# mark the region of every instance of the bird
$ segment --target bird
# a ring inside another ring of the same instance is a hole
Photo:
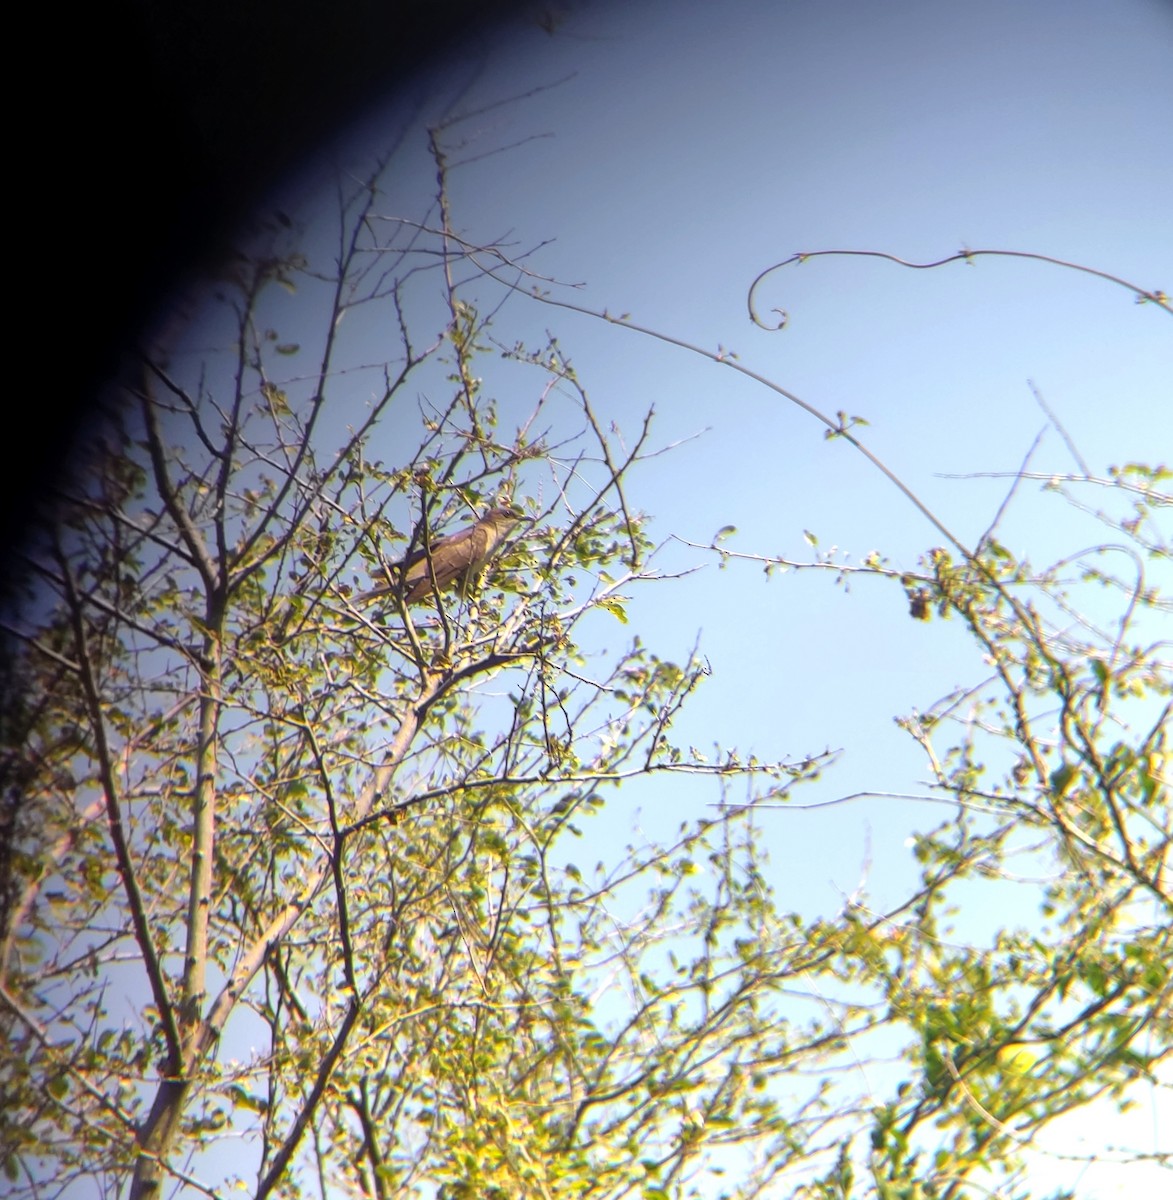
[[[431,541],[390,568],[391,580],[356,597],[361,604],[401,591],[404,602],[413,604],[450,587],[457,587],[462,598],[475,586],[482,572],[497,553],[516,523],[529,520],[523,511],[510,504],[493,507],[474,523],[450,535]]]

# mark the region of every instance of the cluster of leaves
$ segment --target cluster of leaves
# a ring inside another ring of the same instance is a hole
[[[1098,1098],[1130,1104],[1129,1085],[1169,1086],[1160,1069],[1173,1048],[1173,992],[1168,970],[1173,893],[1169,862],[1173,839],[1167,754],[1173,683],[1163,630],[1171,605],[1166,593],[1173,548],[1159,518],[1170,505],[1169,470],[1132,464],[1104,478],[1045,479],[1043,485],[1110,526],[1118,537],[1038,571],[988,535],[976,551],[934,549],[917,572],[897,572],[877,554],[854,566],[832,552],[812,562],[768,560],[771,569],[817,569],[843,578],[868,574],[905,588],[914,620],[960,620],[984,667],[982,680],[899,722],[925,753],[932,796],[951,801],[952,816],[914,842],[922,886],[901,913],[861,910],[835,933],[846,957],[867,965],[859,985],[880,988],[881,1002],[912,1037],[907,1055],[917,1068],[875,1112],[869,1154],[874,1186],[882,1196],[945,1198],[989,1185],[1003,1171],[1011,1188],[1025,1148],[1047,1123]],[[841,1162],[811,1194],[847,1195]],[[1092,491],[1107,493],[1107,503],[1092,507],[1085,498]],[[744,556],[714,543],[726,561]],[[1022,913],[1021,924],[1006,923],[1007,911]]]
[[[1040,867],[1038,926],[994,931],[987,949],[937,954],[922,976],[934,993],[957,998],[928,1008],[922,1031],[927,1084],[957,1098],[933,1115],[953,1131],[953,1161],[979,1161],[993,1141],[1024,1139],[1042,1123],[1101,1094],[1120,1097],[1131,1082],[1156,1079],[1156,1069],[1173,1045],[1168,971],[1173,898],[1168,864],[1173,837],[1165,759],[1173,686],[1161,628],[1171,606],[1157,584],[1168,574],[1171,547],[1157,520],[1169,503],[1167,470],[1131,466],[1107,480],[1081,480],[1081,490],[1105,488],[1133,510],[1108,519],[1122,538],[1037,572],[990,538],[967,562],[957,563],[942,549],[930,555],[920,583],[939,610],[962,620],[991,673],[984,685],[952,697],[905,727],[925,747],[936,787],[958,800],[957,818],[917,844],[929,891],[922,911],[928,933],[948,939],[940,924],[937,880],[979,878],[1021,882],[1025,863]],[[908,1130],[937,1105],[926,1096],[908,1107]]]

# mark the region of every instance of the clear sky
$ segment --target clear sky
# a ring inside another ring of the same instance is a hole
[[[476,130],[486,147],[533,139],[459,172],[453,199],[455,218],[477,242],[510,232],[522,247],[554,239],[531,263],[544,274],[585,285],[570,298],[712,348],[720,345],[822,409],[866,416],[868,443],[970,543],[987,527],[1007,483],[942,478],[952,474],[1014,470],[1046,421],[1027,382],[1038,386],[1095,473],[1128,460],[1173,460],[1173,326],[1161,311],[1135,305],[1126,291],[1059,268],[994,258],[922,273],[868,260],[814,260],[775,275],[762,298],[790,313],[784,333],[755,330],[746,316],[746,288],[760,270],[799,251],[872,248],[922,262],[969,248],[1022,249],[1087,264],[1150,288],[1173,291],[1173,6],[1153,0],[984,0],[977,2],[830,0],[574,5],[549,34],[533,25],[505,30],[491,47],[471,47],[437,80],[419,81],[425,111],[467,81],[466,108],[574,76],[535,99],[487,114]],[[919,753],[892,721],[975,676],[956,627],[908,621],[898,592],[862,585],[846,596],[825,577],[766,578],[749,563],[720,573],[712,566],[675,585],[670,606],[656,587],[632,599],[632,626],[665,657],[684,658],[699,633],[714,674],[674,732],[682,743],[736,745],[770,759],[843,746],[846,757],[813,800],[869,788],[910,791],[925,775]],[[512,336],[556,329],[605,419],[634,423],[653,402],[663,445],[703,432],[636,476],[635,504],[654,515],[653,535],[706,543],[721,526],[735,524],[734,550],[809,558],[804,529],[860,558],[875,548],[907,568],[942,539],[863,459],[781,398],[702,360],[599,323],[515,300],[500,323]],[[933,817],[910,805],[875,804],[766,819],[781,904],[835,908],[855,887],[870,852],[869,888],[880,906],[909,878],[908,831]],[[1031,1164],[1032,1191],[1067,1185],[1104,1200],[1150,1194],[1142,1168],[1088,1172],[1041,1156]],[[1058,499],[1030,496],[1009,520],[1004,539],[1040,559],[1070,545],[1068,517]],[[1075,1148],[1086,1136],[1173,1147],[1170,1117],[1142,1098],[1129,1128],[1075,1117],[1047,1144]],[[347,154],[384,143],[406,111],[399,96],[349,134]],[[1036,470],[1073,470],[1071,455],[1053,429],[1041,444]],[[701,552],[669,548],[665,566],[709,562]],[[431,187],[432,169],[423,159],[403,190]],[[654,822],[654,790],[630,798]],[[299,179],[303,207],[314,203],[311,172]]]

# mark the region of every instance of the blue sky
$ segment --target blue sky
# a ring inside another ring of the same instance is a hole
[[[457,173],[453,208],[474,240],[512,232],[522,247],[555,238],[534,260],[535,269],[583,286],[568,297],[713,348],[720,344],[818,407],[866,416],[868,443],[964,537],[975,542],[997,509],[1006,481],[940,479],[941,474],[1014,470],[1046,421],[1027,384],[1034,381],[1096,472],[1131,458],[1167,458],[1173,449],[1173,346],[1166,314],[1135,306],[1127,292],[1058,268],[992,258],[922,273],[864,260],[817,260],[778,273],[762,292],[791,315],[785,332],[763,333],[746,320],[745,291],[757,272],[797,251],[837,247],[884,250],[913,260],[939,259],[964,247],[1030,250],[1088,264],[1155,288],[1173,281],[1173,136],[1162,116],[1173,111],[1173,9],[1130,0],[1117,4],[768,3],[595,5],[570,14],[554,38],[536,29],[509,30],[483,59],[469,58],[467,107],[566,78],[536,101],[490,112],[469,126],[484,146],[534,139]],[[502,315],[503,328],[556,329],[602,413],[623,425],[654,403],[663,444],[701,434],[642,473],[639,499],[660,534],[704,543],[725,523],[738,526],[735,549],[805,557],[804,529],[860,558],[874,548],[906,567],[942,538],[843,442],[825,442],[819,425],[763,388],[677,350],[555,310],[519,311],[520,303]],[[899,595],[843,596],[824,579],[771,580],[750,566],[690,577],[665,612],[654,588],[633,602],[634,626],[653,622],[665,653],[684,653],[699,629],[716,673],[690,735],[795,753],[860,742],[837,783],[895,787],[916,760],[892,729],[891,718],[959,683],[947,665],[959,631],[898,620]],[[1065,509],[1054,498],[1026,499],[1005,526],[1038,557],[1067,548]],[[1071,456],[1053,430],[1040,448],[1037,470],[1072,469]],[[665,561],[702,562],[677,549]]]
[[[1057,267],[991,258],[921,273],[866,259],[819,259],[778,272],[763,289],[763,304],[788,310],[786,330],[766,334],[746,319],[745,290],[760,270],[799,251],[872,248],[917,261],[942,258],[964,247],[1027,250],[1089,265],[1151,288],[1173,288],[1173,6],[1151,0],[949,3],[733,2],[576,5],[551,36],[534,26],[511,27],[414,86],[426,116],[466,82],[465,109],[562,80],[536,99],[489,112],[468,126],[477,147],[524,143],[455,175],[454,218],[476,242],[511,234],[523,248],[553,239],[532,261],[535,269],[581,288],[556,293],[715,349],[718,344],[823,410],[866,416],[868,444],[966,540],[977,541],[1008,484],[942,476],[1014,470],[1046,422],[1027,381],[1038,386],[1095,473],[1131,459],[1173,458],[1173,328],[1164,312],[1135,305],[1125,291]],[[955,625],[909,621],[899,591],[861,583],[847,596],[823,576],[766,577],[750,563],[719,572],[704,553],[670,545],[664,566],[709,565],[675,585],[632,595],[632,626],[665,657],[684,657],[698,636],[715,674],[674,731],[681,743],[737,745],[771,759],[843,746],[846,757],[811,800],[867,788],[912,791],[925,774],[919,753],[892,720],[973,679],[976,668]],[[727,545],[742,552],[810,558],[804,530],[860,559],[875,549],[907,568],[942,538],[859,456],[786,401],[734,373],[621,329],[515,298],[498,321],[508,338],[556,330],[604,418],[633,426],[654,403],[660,444],[689,440],[637,474],[634,503],[654,516],[653,535],[704,544],[727,523],[740,531]],[[933,818],[913,805],[878,804],[765,819],[784,906],[790,890],[814,908],[841,904],[869,854],[877,904],[909,878],[908,832]],[[1008,517],[1005,540],[1041,559],[1087,542],[1059,501],[1032,490]],[[1102,1199],[1146,1194],[1143,1171],[1090,1174],[1041,1158],[1030,1167],[1036,1190],[1065,1184]],[[346,135],[341,160],[377,149],[406,118],[402,93]],[[1072,470],[1071,454],[1051,429],[1034,464],[1040,471]],[[1144,1098],[1138,1136],[1170,1145],[1169,1119]],[[432,187],[432,167],[422,157],[401,177],[405,206]],[[304,216],[317,205],[314,168],[290,185]],[[378,360],[376,334],[358,324],[352,336],[367,362]],[[505,417],[529,412],[534,394],[501,394]],[[658,793],[649,788],[629,798],[654,823]],[[1063,1147],[1090,1133],[1087,1120],[1065,1123]],[[598,633],[614,650],[631,632],[616,626]]]

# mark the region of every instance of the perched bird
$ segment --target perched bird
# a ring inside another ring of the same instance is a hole
[[[519,509],[509,505],[494,507],[473,524],[453,534],[435,540],[414,552],[391,569],[393,580],[358,596],[359,603],[396,593],[401,587],[405,603],[417,603],[437,591],[456,586],[462,598],[473,588],[482,572],[496,554],[516,523],[530,519]]]

